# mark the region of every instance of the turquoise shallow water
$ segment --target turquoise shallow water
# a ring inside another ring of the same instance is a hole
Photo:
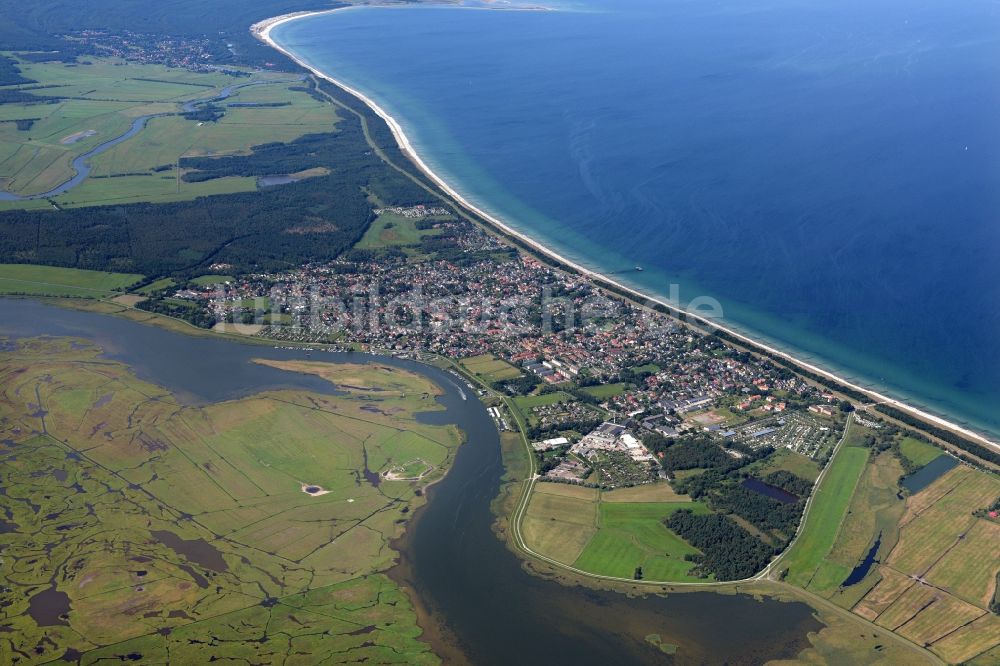
[[[812,0],[681,2],[666,0],[584,0],[543,12],[431,8],[354,9],[286,23],[271,36],[308,62],[368,94],[396,118],[428,164],[476,204],[583,264],[611,273],[642,264],[644,273],[622,272],[615,277],[661,295],[678,283],[682,302],[707,294],[723,303],[727,322],[830,368],[1000,437],[1000,101],[1000,5],[984,1]]]

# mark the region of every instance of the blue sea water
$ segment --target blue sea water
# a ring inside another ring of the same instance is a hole
[[[425,161],[471,201],[573,259],[661,296],[677,283],[682,302],[707,294],[722,302],[727,322],[831,369],[998,436],[1000,431],[1000,4],[983,0],[555,0],[552,11],[511,11],[447,7],[360,8],[289,22],[271,36],[311,64],[370,96],[398,120]],[[639,263],[644,272],[623,272]]]

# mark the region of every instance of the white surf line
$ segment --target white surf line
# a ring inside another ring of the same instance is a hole
[[[359,91],[314,67],[276,42],[270,34],[275,27],[293,21],[308,17],[353,9],[360,6],[349,6],[329,10],[296,12],[267,19],[250,27],[253,35],[315,75],[339,87],[364,103],[386,122],[402,152],[429,178],[453,199],[475,215],[480,217],[510,236],[514,237],[536,251],[569,267],[587,277],[612,286],[648,303],[653,303],[690,318],[703,325],[720,330],[744,343],[780,357],[808,370],[866,395],[875,400],[965,436],[1000,453],[1000,444],[970,429],[845,379],[829,371],[800,359],[786,352],[761,342],[695,313],[687,312],[676,306],[627,286],[605,275],[574,262],[510,226],[470,202],[431,169],[416,152],[399,123],[374,101]]]

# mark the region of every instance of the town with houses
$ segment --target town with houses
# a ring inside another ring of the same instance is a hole
[[[491,370],[474,376],[507,400],[489,408],[500,430],[514,430],[517,419],[509,411],[517,408],[546,479],[608,487],[646,483],[664,477],[657,456],[646,444],[651,437],[670,440],[703,433],[738,458],[753,450],[787,448],[824,464],[842,432],[842,413],[832,393],[763,358],[738,349],[714,335],[601,291],[586,277],[564,273],[522,253],[516,253],[498,239],[436,207],[416,206],[375,211],[424,234],[416,244],[353,251],[339,261],[277,273],[252,274],[211,285],[189,286],[163,295],[208,310],[219,325],[240,324],[255,335],[280,341],[329,343],[340,349],[358,349],[413,356],[428,355],[460,360],[489,359]]]

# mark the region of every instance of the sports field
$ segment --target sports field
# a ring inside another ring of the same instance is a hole
[[[58,338],[17,340],[0,353],[0,472],[4,585],[0,621],[13,631],[0,633],[0,662],[36,663],[83,652],[85,661],[203,662],[209,658],[267,664],[295,652],[312,655],[335,654],[347,661],[428,663],[437,660],[417,638],[416,617],[406,596],[382,573],[395,559],[388,541],[401,532],[411,509],[425,499],[416,491],[447,465],[461,439],[454,427],[419,424],[415,412],[437,409],[435,385],[416,375],[390,367],[296,363],[287,366],[290,371],[315,373],[336,383],[344,394],[324,395],[293,391],[269,391],[238,400],[196,407],[181,403],[166,390],[137,379],[125,365],[104,359],[92,344]],[[384,480],[381,472],[419,462],[434,464],[435,472],[419,482]]]
[[[96,58],[83,63],[20,63],[24,75],[44,87],[32,93],[57,98],[52,103],[4,104],[0,109],[0,120],[34,119],[27,130],[13,122],[0,122],[0,188],[18,195],[31,195],[48,191],[74,176],[71,160],[128,131],[135,117],[159,114],[173,114],[152,118],[138,134],[90,160],[91,174],[81,185],[53,199],[62,207],[145,201],[165,202],[256,189],[255,178],[221,178],[198,182],[185,182],[176,166],[180,157],[247,153],[253,145],[271,142],[287,142],[309,133],[329,132],[337,120],[332,106],[293,88],[303,86],[288,75],[261,73],[238,77],[220,72],[199,72]],[[242,87],[229,98],[215,103],[224,114],[215,121],[190,120],[179,115],[185,102],[210,98],[226,87],[255,81],[275,83]],[[46,201],[0,202],[0,209],[49,207]]]
[[[100,298],[108,296],[116,290],[123,290],[142,279],[143,275],[105,272],[24,264],[0,264],[0,294],[16,294]]]

